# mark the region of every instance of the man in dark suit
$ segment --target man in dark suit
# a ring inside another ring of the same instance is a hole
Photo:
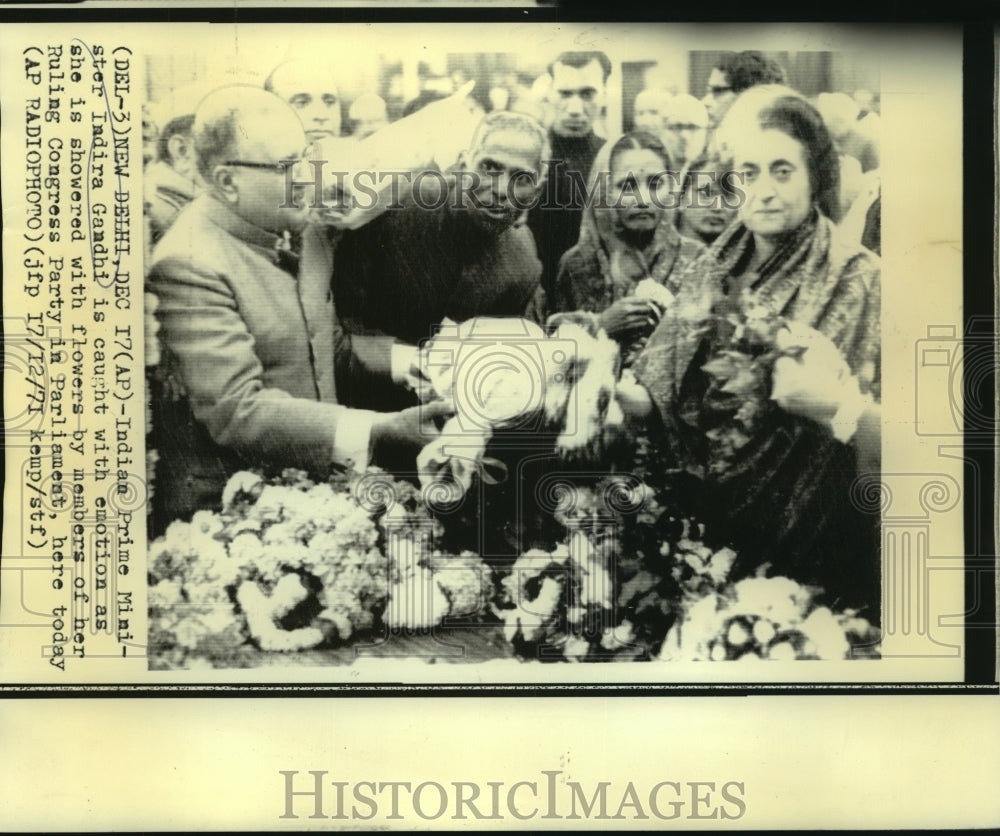
[[[159,455],[154,503],[154,530],[196,509],[218,507],[224,482],[234,471],[249,467],[299,467],[320,478],[335,466],[362,468],[370,463],[413,469],[416,452],[436,434],[437,408],[382,414],[340,406],[334,377],[358,386],[390,386],[403,375],[392,368],[393,339],[347,338],[338,327],[331,291],[332,254],[327,232],[308,223],[305,195],[296,194],[297,209],[287,200],[285,166],[300,157],[307,141],[295,112],[274,94],[250,86],[233,86],[214,91],[199,106],[193,130],[197,161],[207,191],[184,209],[155,249],[148,281],[157,298],[166,385],[157,399],[153,436]]]
[[[542,263],[541,285],[548,292],[557,277],[559,261],[564,253],[577,243],[585,200],[585,188],[592,165],[605,140],[595,134],[593,127],[602,110],[607,79],[611,71],[611,63],[604,52],[563,52],[548,66],[552,81],[548,96],[553,120],[549,132],[551,156],[545,192],[528,217]]]

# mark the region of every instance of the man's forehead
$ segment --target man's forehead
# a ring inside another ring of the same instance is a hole
[[[492,156],[501,157],[510,155],[529,156],[536,160],[540,159],[543,141],[542,137],[529,132],[507,128],[500,128],[487,134],[474,150],[477,157],[485,157]]]
[[[311,64],[300,62],[290,62],[275,70],[272,76],[271,82],[276,92],[286,98],[305,93],[319,97],[329,95],[338,96],[338,89],[331,72],[320,64]]]
[[[236,131],[237,143],[239,149],[256,150],[278,159],[300,153],[305,145],[305,136],[298,118],[295,113],[285,108],[275,107],[256,111],[245,115]]]
[[[553,82],[556,87],[590,87],[599,88],[603,86],[603,69],[599,60],[595,59],[580,68],[560,63],[553,64]]]

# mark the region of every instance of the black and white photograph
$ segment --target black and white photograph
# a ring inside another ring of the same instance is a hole
[[[388,51],[373,37],[338,59],[299,39],[248,60],[177,49],[147,58],[143,134],[149,485],[149,663],[152,669],[352,664],[361,656],[481,663],[871,660],[880,656],[879,476],[881,443],[880,82],[878,56],[863,52],[734,50],[634,49],[465,52],[459,37],[437,49]]]
[[[531,5],[500,10],[330,3],[82,4],[0,11],[0,199],[3,209],[4,504],[0,575],[0,830],[140,830],[707,828],[711,829],[990,827],[997,815],[996,408],[996,38],[986,23],[680,23]]]

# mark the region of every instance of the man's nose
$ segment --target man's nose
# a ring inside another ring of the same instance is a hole
[[[583,100],[581,96],[576,93],[568,98],[566,106],[567,112],[573,115],[583,114]]]
[[[508,192],[510,178],[506,173],[500,172],[491,172],[486,176],[485,191],[493,205],[505,200]]]

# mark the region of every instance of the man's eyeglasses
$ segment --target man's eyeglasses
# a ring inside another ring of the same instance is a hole
[[[301,158],[295,158],[273,163],[257,162],[253,161],[231,160],[224,161],[222,165],[264,170],[270,170],[283,175],[289,167],[293,168],[302,162]]]

